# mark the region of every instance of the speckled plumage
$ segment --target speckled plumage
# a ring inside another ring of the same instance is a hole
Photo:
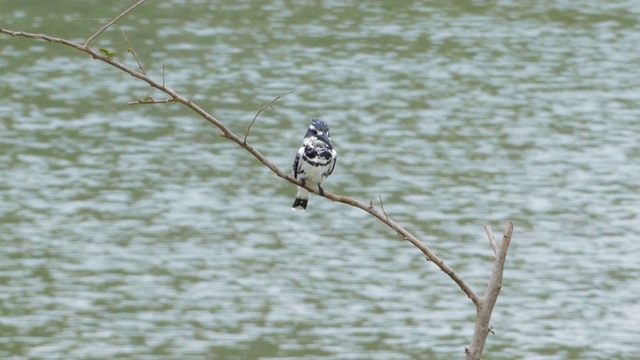
[[[317,186],[319,193],[323,195],[324,191],[321,185],[333,171],[335,167],[337,158],[337,153],[332,144],[329,132],[329,126],[324,122],[317,119],[313,119],[304,137],[303,144],[299,149],[296,155],[293,165],[293,169],[294,177],[313,187]],[[299,186],[296,198],[292,207],[297,210],[306,210],[309,197],[309,191]]]

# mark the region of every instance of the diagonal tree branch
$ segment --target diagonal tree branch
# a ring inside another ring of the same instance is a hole
[[[167,94],[174,101],[182,104],[192,110],[219,129],[224,137],[234,142],[247,151],[277,176],[295,185],[305,187],[308,191],[321,196],[317,189],[299,181],[286,173],[270,161],[266,157],[250,144],[230,130],[224,123],[211,115],[199,106],[170,88],[154,80],[149,76],[127,66],[86,46],[63,39],[41,34],[34,34],[25,32],[8,30],[0,28],[0,32],[8,35],[43,40],[54,43],[58,43],[89,54],[93,58],[108,64],[130,75]],[[324,197],[330,200],[358,208],[370,214],[397,232],[400,236],[408,241],[421,251],[425,256],[453,280],[477,307],[480,299],[455,271],[450,267],[431,250],[407,230],[389,218],[385,214],[366,204],[348,197],[325,192]]]

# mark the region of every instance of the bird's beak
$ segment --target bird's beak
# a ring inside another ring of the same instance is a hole
[[[329,145],[331,144],[331,142],[330,138],[326,135],[322,134],[324,135],[321,135],[317,136],[317,139]]]

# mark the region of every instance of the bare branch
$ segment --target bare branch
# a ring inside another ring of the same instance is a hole
[[[88,47],[92,41],[105,31],[108,28],[119,20],[137,7],[146,1],[147,0],[140,0],[135,4],[116,17],[100,29],[90,37],[89,37],[83,45],[84,47]]]
[[[489,226],[485,225],[484,228],[486,233],[488,237],[489,243],[491,247],[493,250],[495,256],[499,255],[498,254],[498,247],[493,233]]]
[[[318,189],[305,184],[289,175],[279,168],[255,148],[233,132],[222,122],[188,99],[150,77],[95,51],[91,48],[64,39],[56,38],[41,34],[36,34],[0,29],[0,32],[13,36],[44,40],[65,45],[88,54],[93,58],[108,64],[128,74],[169,95],[172,100],[186,106],[219,129],[222,136],[234,142],[247,151],[277,176],[295,185],[300,186],[315,194],[319,195]],[[451,278],[472,301],[475,305],[479,307],[479,298],[457,273],[432,251],[408,231],[374,208],[372,203],[366,204],[347,197],[325,192],[324,197],[330,200],[358,208],[370,214],[391,228],[421,251],[426,257]]]
[[[294,91],[290,91],[288,92],[280,95],[276,97],[267,104],[260,108],[249,125],[246,131],[243,142],[246,146],[247,140],[247,138],[252,127],[259,115],[262,111],[269,107],[278,100],[283,97],[287,95],[292,93]]]
[[[495,259],[493,268],[485,294],[476,309],[477,317],[473,337],[470,346],[465,349],[467,360],[480,360],[486,341],[488,334],[492,329],[490,322],[491,315],[499,294],[501,290],[505,263],[508,249],[513,233],[513,223],[509,221],[504,232],[502,241]]]

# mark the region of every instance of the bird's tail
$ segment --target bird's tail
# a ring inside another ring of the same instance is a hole
[[[305,211],[306,210],[309,198],[309,193],[306,189],[299,187],[298,186],[298,191],[294,202],[292,206],[292,209],[296,210]]]

